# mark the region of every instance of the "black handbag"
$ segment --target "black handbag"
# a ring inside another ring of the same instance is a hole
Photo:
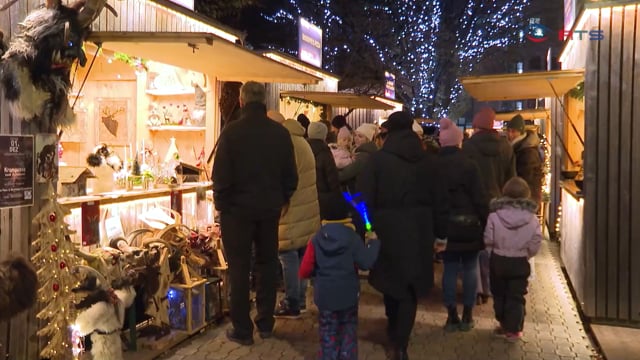
[[[462,214],[464,215],[452,215],[449,217],[448,236],[448,241],[459,243],[467,243],[481,241],[483,237],[484,230],[480,219],[475,215]]]
[[[450,199],[452,207],[452,211],[449,218],[448,229],[448,240],[453,242],[462,243],[468,243],[478,241],[482,241],[484,233],[484,228],[482,223],[477,215],[472,213],[474,208],[471,198],[465,188],[464,184],[459,183],[451,187],[449,190]]]

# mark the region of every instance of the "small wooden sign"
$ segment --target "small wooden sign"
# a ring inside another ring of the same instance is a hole
[[[99,201],[92,201],[88,202],[81,203],[82,233],[82,246],[89,246],[99,244],[100,238],[100,206]]]

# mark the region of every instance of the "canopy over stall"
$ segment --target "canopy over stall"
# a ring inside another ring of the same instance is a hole
[[[558,70],[556,71],[551,71],[509,74],[488,75],[482,76],[462,77],[460,80],[467,93],[479,101],[497,101],[522,100],[549,97],[553,98],[564,94],[573,88],[584,79],[584,70]]]
[[[274,82],[308,84],[317,84],[321,79],[310,74],[297,70],[255,53],[229,41],[210,33],[142,32],[94,32],[89,37],[87,41],[93,42],[111,50],[142,58],[148,59],[215,76],[222,81],[238,81],[243,82],[251,80],[262,82]]]
[[[526,110],[517,111],[501,113],[496,113],[496,121],[510,121],[513,117],[517,115],[521,115],[524,120],[546,119],[550,118],[550,111],[546,109],[530,109]]]
[[[284,98],[288,97],[301,99],[327,105],[350,108],[371,109],[391,110],[395,107],[366,95],[362,95],[350,93],[324,92],[291,91],[286,92],[281,92],[279,97]]]

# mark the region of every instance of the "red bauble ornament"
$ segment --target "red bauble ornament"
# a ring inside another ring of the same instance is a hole
[[[51,245],[51,250],[52,252],[56,252],[57,250],[57,246],[54,244]]]
[[[56,214],[52,212],[52,213],[49,214],[49,221],[51,222],[55,222],[56,218]]]
[[[59,284],[55,283],[53,285],[53,289],[56,293],[59,289]]]
[[[67,265],[63,262],[62,261],[59,265],[60,269],[64,269],[66,266]]]

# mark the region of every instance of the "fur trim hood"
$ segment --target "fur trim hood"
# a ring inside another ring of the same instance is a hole
[[[518,229],[530,223],[535,215],[537,208],[537,204],[528,199],[515,199],[504,197],[492,201],[490,207],[504,227],[508,229]]]
[[[537,212],[538,206],[535,202],[529,199],[516,199],[505,197],[495,199],[491,200],[490,205],[490,211],[492,212],[509,207],[525,210],[535,214]]]

